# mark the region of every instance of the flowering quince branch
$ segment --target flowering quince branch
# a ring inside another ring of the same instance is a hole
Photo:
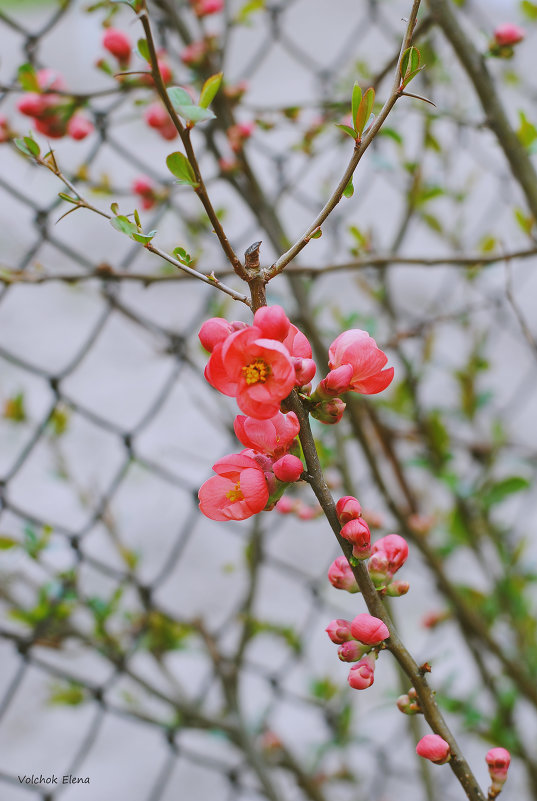
[[[348,165],[338,185],[321,211],[300,238],[284,253],[277,260],[265,273],[264,277],[266,282],[283,271],[287,266],[320,230],[321,226],[341,200],[362,157],[378,133],[391,111],[396,102],[404,93],[404,87],[401,82],[401,67],[405,53],[411,44],[421,0],[414,0],[400,52],[391,92],[378,115],[362,138],[356,138],[354,150]]]

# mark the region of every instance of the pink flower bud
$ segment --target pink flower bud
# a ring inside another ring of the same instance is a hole
[[[392,381],[394,372],[393,368],[383,369],[387,361],[387,356],[378,348],[374,339],[369,336],[367,332],[359,329],[352,329],[344,332],[337,337],[329,348],[329,367],[331,371],[344,365],[351,365],[352,369],[348,389],[363,394],[376,394],[385,389]]]
[[[509,751],[502,747],[495,747],[488,751],[485,758],[488,766],[490,776],[497,789],[501,789],[506,780],[511,758]]]
[[[275,506],[275,508],[279,513],[284,514],[289,514],[294,511],[295,505],[293,501],[284,495],[283,497],[279,499]]]
[[[359,690],[366,689],[374,683],[375,657],[371,656],[364,656],[356,664],[351,667],[348,677],[348,682],[351,687]]]
[[[255,312],[253,324],[260,329],[263,338],[274,339],[283,342],[289,332],[290,322],[282,307],[277,305],[262,307]]]
[[[126,66],[130,60],[132,47],[131,41],[127,35],[118,29],[108,28],[103,35],[102,43],[103,47],[115,57],[121,64]]]
[[[42,119],[35,119],[34,122],[35,129],[39,132],[50,138],[60,138],[65,136],[67,127],[65,119],[55,114]]]
[[[340,645],[353,639],[353,636],[351,632],[351,622],[344,619],[335,619],[329,623],[325,630],[333,643]]]
[[[345,364],[329,372],[325,379],[321,381],[315,392],[315,396],[324,399],[338,396],[346,392],[351,388],[350,383],[353,376],[353,367],[349,364]]]
[[[165,127],[169,121],[169,115],[165,108],[159,103],[153,103],[145,109],[144,117],[147,124],[151,127],[157,129]]]
[[[193,3],[195,13],[199,18],[220,12],[224,6],[223,0],[198,0]]]
[[[171,69],[167,62],[160,58],[158,58],[157,61],[158,68],[162,79],[165,85],[169,84],[173,79],[173,74]]]
[[[216,345],[224,341],[232,332],[232,324],[223,318],[213,317],[203,323],[198,334],[201,344],[208,352],[212,353]]]
[[[303,503],[299,503],[296,513],[299,519],[304,521],[308,521],[314,519],[318,516],[318,511],[313,507],[307,505]]]
[[[340,645],[338,649],[338,656],[341,661],[346,662],[355,662],[362,658],[369,650],[369,647],[357,642],[356,640],[350,640]]]
[[[525,37],[525,30],[512,23],[506,23],[497,27],[494,32],[494,40],[497,45],[501,47],[506,46],[512,46],[522,41]]]
[[[420,711],[419,706],[415,701],[411,700],[408,694],[406,694],[398,697],[396,704],[399,710],[403,713],[409,715],[413,715]]]
[[[400,597],[408,593],[409,589],[409,583],[405,581],[398,580],[389,584],[386,588],[386,595],[393,597]]]
[[[344,496],[337,501],[336,510],[340,524],[344,525],[350,521],[361,517],[362,511],[361,505],[355,497],[351,496]]]
[[[328,571],[328,578],[333,587],[347,591],[351,593],[359,592],[359,588],[350,566],[345,556],[340,556],[334,560]]]
[[[69,121],[67,127],[67,132],[69,136],[75,140],[84,140],[89,134],[93,132],[94,128],[93,124],[85,117],[79,114],[75,114]]]
[[[405,539],[397,534],[393,534],[384,537],[376,541],[372,548],[372,553],[381,553],[386,556],[388,563],[388,567],[389,571],[392,575],[400,569],[405,562],[408,556],[408,546]]]
[[[311,382],[316,372],[316,366],[314,361],[310,358],[293,357],[292,360],[295,370],[296,380],[295,386],[303,387]]]
[[[337,424],[342,418],[346,405],[340,398],[334,398],[330,400],[325,400],[315,404],[310,411],[311,415],[323,423],[329,425]]]
[[[37,71],[37,81],[41,91],[46,91],[55,90],[62,91],[67,89],[66,83],[62,75],[56,70],[49,68],[44,68]]]
[[[298,481],[304,470],[302,461],[297,457],[291,454],[286,454],[274,463],[272,467],[275,476],[281,481],[288,483]]]
[[[183,48],[181,55],[181,59],[185,65],[196,67],[200,65],[203,61],[207,53],[207,43],[203,40],[193,42],[189,45]]]
[[[441,737],[435,734],[429,734],[420,739],[416,747],[416,751],[418,755],[431,761],[436,764],[443,764],[450,760],[450,748],[448,743]]]
[[[375,586],[379,589],[385,586],[388,580],[389,569],[388,560],[385,554],[381,552],[373,552],[367,566],[370,577]]]
[[[350,542],[353,546],[353,554],[356,558],[363,559],[368,558],[371,553],[371,537],[369,528],[362,517],[357,519],[351,520],[343,526],[340,533],[343,538]]]
[[[354,618],[350,625],[351,635],[360,642],[369,645],[376,645],[382,642],[390,636],[389,630],[383,621],[367,613],[361,613]]]
[[[32,92],[28,92],[23,94],[16,104],[18,111],[24,115],[37,118],[41,116],[48,107],[49,104],[47,96]]]

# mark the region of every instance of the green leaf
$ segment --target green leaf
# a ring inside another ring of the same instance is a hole
[[[220,72],[209,77],[205,82],[200,93],[199,106],[203,108],[208,108],[219,90],[222,83],[223,73]]]
[[[113,202],[110,207],[111,210],[114,215],[117,215],[119,211],[119,205],[117,202]]]
[[[215,118],[215,114],[211,110],[195,105],[176,106],[175,109],[180,116],[187,121],[194,123],[206,121]]]
[[[130,236],[135,233],[137,233],[137,226],[125,216],[119,215],[110,220],[111,225],[120,232]]]
[[[401,75],[403,84],[406,85],[417,72],[419,69],[421,59],[421,55],[419,50],[413,46],[410,46],[404,53],[401,62]]]
[[[530,0],[523,0],[520,4],[520,9],[529,20],[533,21],[537,21],[537,3],[533,2],[530,2]]]
[[[517,131],[518,138],[525,148],[529,149],[533,143],[537,140],[537,128],[530,122],[522,111],[519,111],[520,126]]]
[[[148,44],[146,38],[140,38],[137,43],[137,51],[143,59],[149,63],[151,62],[150,54]]]
[[[131,239],[144,245],[149,243],[153,239],[157,232],[156,230],[152,230],[148,234],[144,234],[140,232],[132,233],[131,235]]]
[[[321,237],[322,236],[322,232],[321,228],[318,228],[310,237],[310,239],[317,239]]]
[[[352,119],[355,130],[356,130],[356,121],[359,108],[360,104],[362,100],[362,92],[361,88],[358,83],[355,83],[353,87],[351,103]]]
[[[67,194],[59,191],[58,196],[65,201],[72,204],[77,205],[79,204],[79,200]]]
[[[353,140],[356,140],[357,136],[355,130],[349,126],[348,126],[344,124],[336,124],[336,127],[340,129],[346,134],[350,136]]]
[[[343,193],[344,197],[349,198],[353,196],[354,192],[354,187],[351,179],[345,188]]]
[[[530,487],[530,483],[526,478],[519,476],[511,476],[496,483],[484,494],[482,499],[485,506],[489,508],[494,505],[500,503],[510,495],[526,490]]]
[[[0,550],[7,550],[13,548],[19,544],[16,540],[10,537],[4,536],[0,536]]]
[[[375,98],[375,92],[373,88],[369,88],[365,93],[360,103],[355,120],[355,129],[358,135],[361,136],[370,118]]]
[[[13,140],[15,145],[19,151],[28,156],[31,157],[39,156],[40,150],[39,145],[30,137],[25,137],[23,138],[16,138]]]
[[[236,21],[239,23],[249,23],[251,15],[256,12],[265,9],[265,0],[248,0],[242,7],[239,11],[236,17]]]
[[[36,72],[33,66],[29,63],[25,63],[18,68],[18,80],[21,86],[25,91],[36,92],[41,92]]]
[[[167,89],[168,96],[175,109],[179,106],[194,105],[194,101],[188,92],[182,87],[174,86]]]
[[[179,152],[174,152],[166,157],[166,164],[169,170],[178,180],[179,184],[186,184],[196,188],[200,185],[197,183],[194,171],[185,155]]]

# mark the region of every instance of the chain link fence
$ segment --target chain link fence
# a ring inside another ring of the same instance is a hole
[[[423,726],[397,713],[394,697],[407,689],[387,656],[380,660],[375,687],[367,694],[347,692],[345,673],[323,631],[330,619],[356,614],[359,596],[341,598],[326,582],[326,568],[338,552],[322,519],[306,520],[315,503],[308,487],[299,490],[302,517],[267,514],[246,523],[215,524],[198,514],[197,491],[215,460],[237,448],[232,436],[233,406],[206,385],[196,332],[206,316],[243,314],[211,289],[180,276],[90,212],[78,211],[56,224],[67,206],[58,198],[59,182],[3,143],[0,190],[3,213],[0,315],[1,470],[2,624],[0,687],[0,782],[2,799],[170,801],[174,799],[343,799],[459,799],[460,790],[448,771],[417,765],[412,751]],[[491,254],[529,247],[512,212],[525,207],[463,74],[434,28],[423,53],[445,57],[421,78],[420,92],[434,92],[435,109],[411,100],[400,104],[357,173],[354,198],[343,201],[292,275],[270,283],[270,301],[281,302],[300,322],[313,318],[324,342],[344,327],[366,327],[389,351],[398,371],[414,365],[429,422],[443,406],[453,449],[452,463],[470,489],[478,471],[488,477],[490,428],[504,444],[501,468],[532,483],[536,469],[535,392],[535,256],[485,265]],[[245,26],[236,22],[244,3],[227,3],[223,16],[206,23],[220,37],[224,71],[230,86],[249,81],[238,119],[258,123],[245,151],[265,201],[257,209],[239,176],[222,175],[216,157],[230,157],[219,125],[196,129],[194,142],[212,199],[238,252],[261,238],[263,263],[278,255],[276,219],[291,239],[310,223],[341,173],[350,148],[331,124],[346,115],[352,81],[375,82],[397,52],[406,2],[288,0],[258,5]],[[23,136],[28,123],[15,109],[19,64],[53,67],[65,75],[71,92],[85,95],[96,132],[80,144],[63,139],[53,145],[59,164],[81,192],[103,209],[117,199],[124,214],[133,208],[132,179],[144,173],[157,185],[163,201],[142,216],[164,250],[183,245],[206,274],[226,270],[216,242],[193,195],[169,181],[163,164],[174,143],[164,143],[141,119],[152,89],[122,90],[93,66],[101,52],[102,19],[114,6],[69,2],[6,5],[0,12],[2,50],[0,111]],[[412,589],[393,609],[411,652],[434,665],[433,681],[445,697],[472,697],[485,716],[492,705],[454,619],[438,630],[421,627],[423,613],[446,607],[424,554],[413,546],[407,573]],[[384,533],[397,523],[350,427],[337,431],[316,429],[336,493],[351,485]],[[398,415],[409,399],[400,392],[399,407],[368,401],[396,448],[422,513],[440,520],[451,501],[446,483],[425,479],[419,461],[423,445],[415,422]],[[178,84],[189,84],[192,75],[179,56],[198,32],[186,4],[161,1],[149,9]],[[513,70],[511,61],[493,65],[510,105],[532,115],[532,30]],[[491,556],[460,542],[460,553],[446,554],[448,575],[484,593]],[[536,495],[530,488],[501,507],[513,546],[531,532]],[[465,3],[464,18],[477,38],[514,10],[515,4]],[[472,764],[483,764],[484,743],[475,734],[470,710],[447,708]],[[516,724],[533,760],[535,715],[522,704]],[[121,8],[112,23],[139,36],[130,10]],[[529,797],[523,768],[512,777],[511,797]],[[315,275],[314,271],[352,259],[354,267]],[[482,265],[456,264],[458,258],[480,251]],[[378,442],[373,449],[383,465],[394,455]],[[373,257],[391,251],[401,256],[388,265]],[[536,558],[531,536],[525,554],[530,566]],[[414,257],[439,263],[403,264]],[[466,401],[475,414],[460,414]]]

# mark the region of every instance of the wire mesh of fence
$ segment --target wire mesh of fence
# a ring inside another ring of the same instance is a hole
[[[394,699],[407,688],[388,658],[380,660],[375,692],[352,697],[323,629],[331,618],[356,615],[359,595],[342,598],[326,581],[326,568],[338,553],[307,487],[296,490],[298,515],[264,514],[251,523],[216,525],[198,514],[197,491],[215,460],[235,449],[232,406],[205,383],[197,330],[209,315],[247,318],[245,308],[177,272],[86,210],[56,221],[67,209],[58,180],[3,143],[0,188],[4,212],[0,309],[0,390],[2,394],[2,675],[0,707],[0,782],[3,798],[78,799],[314,799],[459,798],[461,792],[447,771],[430,772],[413,760],[414,745],[426,728],[396,712]],[[299,260],[269,286],[270,300],[283,303],[321,347],[344,327],[365,327],[387,347],[403,379],[391,400],[355,404],[342,432],[315,429],[335,492],[355,491],[382,532],[397,530],[405,519],[412,542],[412,591],[393,606],[396,619],[417,658],[433,663],[435,685],[485,783],[484,742],[508,733],[520,766],[511,786],[536,798],[535,709],[535,634],[532,628],[535,443],[534,245],[524,200],[459,63],[423,8],[423,54],[432,66],[420,79],[420,92],[433,94],[436,108],[405,98],[358,169],[353,199],[344,200]],[[343,170],[350,146],[332,124],[346,117],[353,81],[375,85],[381,98],[399,46],[406,2],[284,2],[226,4],[222,15],[203,24],[219,38],[213,57],[232,87],[249,82],[242,104],[194,133],[194,143],[211,197],[239,254],[260,239],[267,265],[311,222]],[[193,194],[175,185],[165,170],[165,156],[176,147],[143,124],[143,112],[155,98],[152,88],[124,85],[93,68],[101,49],[102,20],[117,4],[66,2],[1,9],[0,28],[4,49],[0,110],[22,136],[28,126],[15,107],[20,63],[59,69],[96,127],[83,143],[60,139],[53,147],[64,174],[99,209],[118,201],[123,214],[133,209],[132,180],[142,174],[153,180],[161,202],[143,214],[144,230],[157,229],[160,248],[184,247],[205,275],[213,271],[241,291]],[[180,54],[201,35],[189,4],[160,0],[149,7],[159,42],[181,86],[193,79]],[[511,60],[492,65],[517,126],[531,126],[531,28],[513,70]],[[503,7],[467,1],[460,17],[482,47]],[[224,129],[256,120],[237,171]],[[448,608],[455,610],[439,630],[419,626],[424,613]],[[123,7],[113,18],[136,38],[134,17]],[[479,613],[483,629],[473,627],[467,606]]]

